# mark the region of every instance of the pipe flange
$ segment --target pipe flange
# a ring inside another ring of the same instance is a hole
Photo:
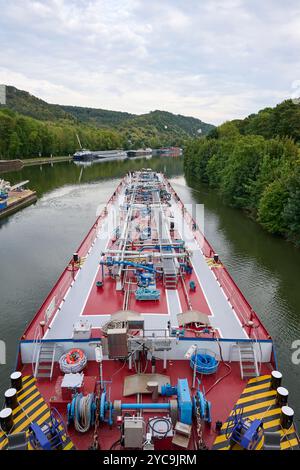
[[[117,417],[121,415],[122,414],[122,410],[121,408],[122,404],[121,400],[115,400],[113,406],[113,418],[114,422],[116,421]]]
[[[172,398],[169,402],[170,406],[170,415],[172,422],[173,426],[175,426],[177,421],[178,421],[178,404],[177,400],[173,399]]]

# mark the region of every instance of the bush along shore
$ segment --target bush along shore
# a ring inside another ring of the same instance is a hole
[[[292,137],[279,137],[267,138],[261,135],[252,134],[246,135],[241,133],[239,124],[233,121],[225,123],[212,132],[210,136],[200,139],[193,139],[186,145],[184,155],[184,166],[186,174],[216,189],[226,203],[232,206],[246,211],[269,233],[282,236],[300,245],[300,156],[298,143]]]

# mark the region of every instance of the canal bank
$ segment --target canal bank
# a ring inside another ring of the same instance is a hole
[[[51,288],[96,217],[114,190],[118,180],[128,171],[144,167],[150,167],[166,173],[175,189],[185,204],[191,204],[201,213],[201,204],[205,205],[205,234],[273,337],[276,346],[279,368],[284,376],[284,382],[293,398],[293,409],[300,409],[299,383],[300,377],[300,366],[292,362],[292,342],[300,338],[300,292],[299,288],[300,268],[300,251],[283,240],[268,235],[255,223],[238,210],[226,207],[215,193],[190,180],[186,181],[183,174],[182,158],[158,158],[129,161],[104,162],[86,167],[77,166],[72,162],[63,162],[52,165],[26,167],[21,170],[4,176],[12,182],[28,179],[38,193],[38,202],[0,223],[1,268],[0,296],[1,300],[0,339],[5,340],[7,347],[7,366],[0,366],[0,373],[5,377],[14,366],[17,340]]]
[[[61,157],[56,157],[40,158],[26,159],[22,160],[23,166],[23,167],[28,166],[38,165],[42,165],[54,163],[70,161],[74,158],[71,156],[63,156]]]
[[[19,160],[0,160],[0,174],[5,172],[12,171],[16,171],[21,169],[24,165],[23,166],[23,161],[18,159]]]
[[[64,156],[62,157],[50,157],[26,159],[22,160],[21,159],[9,160],[0,160],[0,173],[22,170],[21,169],[26,166],[41,165],[54,163],[68,161],[72,160],[72,156]]]

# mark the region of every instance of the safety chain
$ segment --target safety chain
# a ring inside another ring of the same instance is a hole
[[[98,430],[100,422],[100,402],[98,398],[96,400],[96,412],[94,429],[93,440],[91,445],[89,449],[92,450],[101,450],[98,437]]]
[[[198,446],[198,450],[208,450],[208,448],[205,443],[203,438],[202,421],[200,411],[200,407],[198,398],[196,396],[196,414],[197,426]]]

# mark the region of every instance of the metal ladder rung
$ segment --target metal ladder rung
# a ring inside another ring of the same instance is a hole
[[[41,343],[36,365],[35,370],[35,377],[42,377],[52,379],[53,367],[54,367],[56,347],[56,343],[52,343],[51,346],[47,344],[47,345]]]
[[[258,370],[258,366],[257,362],[256,355],[253,344],[249,344],[237,343],[238,351],[239,352],[240,364],[241,378],[250,377],[256,377],[259,375]]]

